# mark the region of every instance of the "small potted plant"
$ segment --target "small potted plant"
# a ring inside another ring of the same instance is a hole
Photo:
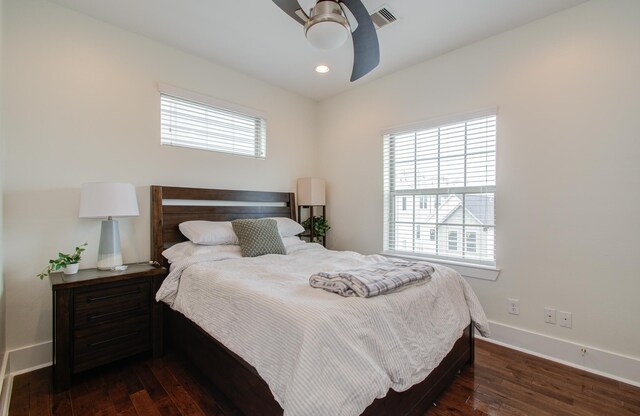
[[[50,259],[47,267],[42,272],[37,275],[41,280],[50,275],[50,273],[62,269],[64,274],[68,275],[77,273],[79,268],[79,263],[81,259],[81,255],[88,243],[86,242],[79,246],[75,247],[75,252],[72,254],[58,253],[58,258],[54,259]]]
[[[325,218],[321,216],[314,216],[308,218],[302,222],[302,225],[305,229],[310,231],[310,235],[313,236],[312,242],[321,242],[323,237],[325,237],[327,232],[331,228]]]

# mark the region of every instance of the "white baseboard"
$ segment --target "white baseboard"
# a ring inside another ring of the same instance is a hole
[[[617,380],[640,388],[640,359],[556,338],[503,324],[490,321],[491,333],[491,338],[481,338],[487,341],[501,345],[556,362],[592,373]],[[586,348],[586,354],[581,354],[581,348]]]
[[[52,341],[49,341],[8,351],[10,372],[14,376],[32,371],[52,365]]]
[[[0,373],[2,377],[0,391],[0,416],[7,416],[8,414],[14,376],[32,371],[52,365],[52,341],[31,345],[26,347],[20,348],[5,352]]]
[[[7,416],[9,411],[9,404],[12,390],[12,386],[13,378],[9,370],[9,353],[5,351],[2,357],[2,363],[0,369],[0,415]]]

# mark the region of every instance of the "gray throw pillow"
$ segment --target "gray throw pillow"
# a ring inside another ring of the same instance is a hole
[[[232,221],[232,227],[240,242],[241,253],[243,257],[255,257],[267,254],[286,254],[286,250],[279,233],[276,220],[272,219],[241,219]]]

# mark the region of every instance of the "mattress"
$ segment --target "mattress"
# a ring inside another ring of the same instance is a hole
[[[371,298],[347,298],[308,286],[309,275],[319,272],[332,272],[360,267],[385,260],[382,256],[328,250],[317,244],[302,244],[289,248],[288,255],[269,255],[253,258],[241,258],[238,252],[230,251],[189,257],[172,265],[170,273],[157,294],[157,299],[166,302],[255,368],[269,386],[274,397],[284,410],[284,415],[358,415],[377,398],[384,397],[389,390],[403,391],[420,382],[440,363],[472,320],[481,334],[488,335],[488,323],[477,298],[465,280],[450,268],[434,265],[435,271],[430,280],[384,295]]]

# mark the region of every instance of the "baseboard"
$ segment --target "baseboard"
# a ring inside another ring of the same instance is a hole
[[[490,321],[491,333],[491,338],[482,338],[486,341],[501,345],[556,362],[619,381],[635,386],[640,388],[640,359],[560,339],[499,323]],[[586,352],[583,356],[581,348],[586,348]],[[480,337],[477,330],[475,336]]]
[[[5,351],[2,357],[2,363],[0,369],[0,415],[7,416],[9,411],[9,404],[11,395],[13,378],[9,370],[9,352]]]
[[[2,377],[0,391],[0,416],[8,416],[13,380],[13,376],[29,372],[52,365],[52,341],[42,343],[31,345],[26,347],[20,348],[5,352],[2,362],[2,366],[0,369]]]
[[[43,343],[35,344],[25,347],[8,351],[10,372],[14,376],[32,371],[52,365],[52,341],[48,341]]]

